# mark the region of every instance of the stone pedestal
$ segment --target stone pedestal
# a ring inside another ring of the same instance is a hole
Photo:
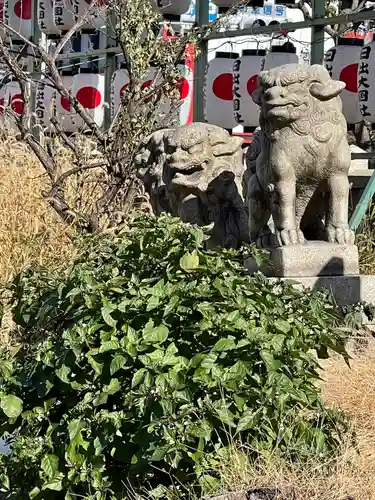
[[[247,270],[251,275],[258,270],[262,272],[267,276],[297,278],[328,276],[355,276],[359,275],[358,253],[356,245],[346,245],[332,244],[325,242],[306,242],[306,245],[293,245],[272,249],[268,249],[270,261],[270,265],[265,266],[258,268],[256,264],[251,258],[244,263]]]
[[[260,270],[273,281],[279,278],[283,280],[291,280],[295,287],[329,291],[339,305],[355,304],[362,301],[366,302],[375,306],[375,276],[365,276],[359,274],[358,253],[356,245],[345,245],[331,244],[324,242],[309,242],[304,245],[297,245],[268,249],[271,264],[261,268],[257,267],[253,259],[249,259],[244,263],[249,275]]]

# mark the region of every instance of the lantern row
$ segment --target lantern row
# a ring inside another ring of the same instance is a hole
[[[91,0],[37,0],[37,19],[40,30],[48,36],[61,35],[62,32],[67,31],[73,27],[77,20],[87,13],[90,7]],[[32,0],[0,0],[0,16],[4,22],[26,38],[30,38],[33,33],[33,11]],[[153,0],[154,7],[159,10],[165,18],[175,19],[186,13],[189,9],[190,5],[190,0]],[[91,11],[87,23],[81,29],[101,29],[105,24],[105,0],[101,0]],[[12,40],[17,40],[17,36],[12,36]]]
[[[215,57],[207,64],[205,83],[205,121],[232,130],[240,125],[247,129],[255,129],[259,124],[259,107],[252,101],[252,95],[257,85],[257,77],[260,71],[277,67],[286,64],[299,62],[295,47],[288,42],[280,46],[272,46],[268,53],[264,50],[244,50],[241,55],[234,52],[216,52]],[[375,41],[365,45],[364,38],[343,38],[338,40],[338,44],[326,52],[325,59],[325,67],[333,78],[345,82],[346,87],[340,95],[343,106],[343,112],[348,124],[356,124],[364,119],[375,124]]]
[[[68,133],[73,133],[84,129],[84,122],[71,105],[69,100],[62,96],[49,85],[48,79],[43,76],[36,89],[35,112],[38,122],[44,131],[53,132],[53,126],[51,122],[52,117],[56,117],[63,130]],[[99,127],[103,127],[104,121],[105,97],[105,75],[98,73],[94,73],[90,70],[82,71],[78,74],[73,75],[68,71],[63,71],[61,76],[65,87],[80,103]],[[176,84],[179,91],[180,100],[175,107],[165,96],[159,104],[158,111],[162,120],[168,118],[178,124],[184,125],[192,122],[193,108],[193,67],[188,57],[185,63],[180,64],[177,68],[180,74]],[[6,110],[8,106],[17,117],[23,113],[23,104],[21,90],[18,82],[12,81],[0,89],[0,112],[4,120]],[[126,69],[120,68],[114,72],[111,82],[110,99],[111,118],[115,116],[121,103],[121,99],[129,84],[129,78]],[[141,84],[141,89],[144,90],[158,84],[157,78],[158,68],[150,67],[147,73],[143,78]]]

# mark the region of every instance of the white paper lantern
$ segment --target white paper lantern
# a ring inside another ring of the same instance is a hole
[[[234,70],[233,85],[233,106],[234,116],[237,123],[246,127],[257,127],[259,124],[259,107],[253,102],[252,95],[257,86],[257,78],[261,68],[262,62],[266,54],[265,50],[248,49],[243,51],[241,57],[235,61],[233,66]]]
[[[343,106],[343,113],[348,123],[353,124],[360,122],[362,118],[359,106],[358,95],[358,84],[357,80],[358,72],[358,65],[361,49],[364,44],[364,39],[348,38],[340,38],[337,45],[326,52],[325,57],[325,66],[333,79],[342,81],[346,83],[346,87],[340,94]]]
[[[211,60],[207,66],[204,91],[205,95],[205,120],[209,123],[228,129],[234,128],[237,124],[234,118],[233,111],[233,65],[234,59],[237,59],[239,55],[235,53],[225,52],[216,52],[215,58]]]
[[[38,83],[36,91],[35,108],[35,113],[37,117],[39,123],[43,129],[49,131],[54,129],[51,123],[51,119],[55,113],[55,105],[56,91],[50,85],[49,87],[43,79]]]
[[[193,114],[193,97],[194,83],[193,79],[194,75],[192,68],[184,62],[181,62],[176,68],[180,76],[176,79],[176,86],[179,92],[179,100],[172,103],[166,97],[159,107],[162,117],[163,116],[173,125],[185,125],[192,122]]]
[[[32,16],[32,0],[5,0],[4,7],[4,22],[22,35],[24,37],[29,39],[32,34],[33,29]],[[19,37],[13,37],[12,35],[11,39],[16,39]]]
[[[154,0],[154,2],[161,14],[165,15],[169,15],[180,16],[184,14],[189,10],[190,4],[190,0]]]
[[[129,77],[127,72],[125,68],[120,68],[114,72],[111,82],[111,115],[113,119],[121,103],[122,95],[125,90],[129,84]],[[157,67],[151,66],[148,70],[146,74],[142,77],[141,89],[146,91],[146,89],[152,85],[154,81],[157,71]]]
[[[82,72],[73,76],[72,89],[72,94],[80,103],[99,127],[103,126],[104,120],[104,95],[105,79],[104,75],[90,72]]]
[[[272,46],[270,52],[268,52],[264,59],[261,69],[264,70],[268,70],[280,66],[288,64],[298,63],[299,61],[298,57],[296,53],[296,48],[291,42],[287,42],[282,45],[276,45]]]
[[[364,119],[372,123],[375,123],[375,42],[372,42],[361,49],[358,71],[358,96],[360,111]]]
[[[193,107],[194,85],[194,72],[192,68],[186,63],[183,68],[183,73],[181,78],[179,82],[180,98],[181,102],[179,110],[179,121],[180,125],[187,125],[193,121]]]
[[[103,1],[99,1],[91,11],[89,18],[89,22],[83,26],[83,29],[88,28],[102,28],[105,26],[106,14],[106,9],[104,8],[105,0],[101,0]],[[86,14],[90,7],[91,0],[73,0],[73,8],[74,16],[75,20],[79,19]]]
[[[123,93],[129,84],[129,78],[128,73],[125,68],[120,68],[113,73],[111,81],[111,114],[112,118],[114,118],[121,103],[121,98]]]
[[[73,27],[75,23],[75,19],[73,5],[73,0],[54,0],[54,14],[53,12],[54,19],[54,23],[57,28],[62,31],[69,31]]]
[[[53,34],[59,34],[60,30],[55,26],[54,19],[54,0],[38,0],[37,18],[39,27],[42,32],[48,35]]]
[[[75,111],[69,100],[62,96],[56,91],[56,102],[55,107],[56,119],[58,120],[65,132],[69,133],[73,133],[78,132],[83,125],[83,121],[79,115]],[[72,87],[73,77],[71,74],[63,74],[62,77],[63,85],[67,90],[71,90]]]

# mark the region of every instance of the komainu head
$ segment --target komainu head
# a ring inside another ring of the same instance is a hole
[[[317,65],[308,66],[295,64],[289,64],[261,72],[258,78],[258,86],[252,96],[254,102],[261,106],[261,111],[264,118],[271,122],[282,123],[293,122],[302,118],[306,118],[318,108],[328,107],[328,111],[341,112],[341,101],[338,97],[340,93],[345,87],[345,83],[340,81],[332,80],[328,72],[323,66]]]

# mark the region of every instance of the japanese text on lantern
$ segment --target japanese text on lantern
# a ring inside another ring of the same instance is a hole
[[[329,50],[328,50],[325,56],[325,66],[331,77],[332,77],[333,65],[331,64],[334,60],[336,53],[336,49],[331,49]]]
[[[370,86],[368,82],[369,68],[369,63],[365,61],[368,60],[370,56],[371,52],[371,46],[368,45],[362,48],[360,57],[361,61],[359,64],[358,75],[358,96],[360,104],[360,109],[362,116],[367,117],[372,115],[368,111],[368,107],[367,103],[369,98],[369,90],[368,90]]]
[[[38,19],[39,25],[42,30],[46,30],[46,25],[44,21],[45,17],[45,6],[43,1],[41,0],[39,0]]]
[[[63,18],[63,3],[61,2],[55,2],[54,11],[54,22],[57,27],[64,25]]]
[[[36,113],[38,119],[43,120],[44,118],[44,101],[45,93],[44,95],[45,88],[45,84],[41,83],[36,94],[36,107],[35,105]]]
[[[240,98],[241,100],[240,87],[240,76],[241,60],[237,59],[234,63],[233,68],[233,103],[234,117],[236,122],[240,124],[244,123],[240,112],[241,104]]]

